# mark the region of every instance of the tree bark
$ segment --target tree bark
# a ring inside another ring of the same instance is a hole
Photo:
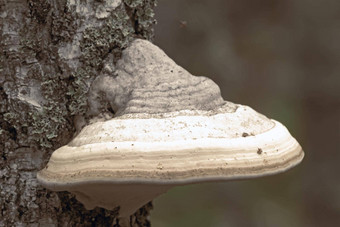
[[[68,143],[77,131],[83,127],[88,119],[87,110],[87,94],[92,81],[100,74],[113,72],[115,62],[119,59],[121,52],[131,40],[137,37],[151,40],[153,36],[152,26],[155,22],[153,8],[156,4],[155,0],[0,0],[0,163],[0,226],[120,226],[118,218],[119,208],[111,211],[100,208],[88,211],[75,198],[72,194],[65,192],[51,192],[38,185],[35,174],[45,166],[52,152],[57,148]],[[128,219],[129,226],[151,226],[148,217],[152,204],[148,203]]]

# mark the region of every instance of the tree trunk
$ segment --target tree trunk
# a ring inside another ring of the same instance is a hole
[[[92,81],[102,73],[112,73],[115,63],[119,58],[122,51],[134,37],[141,37],[150,40],[153,36],[154,12],[155,0],[0,0],[0,167],[0,226],[120,226],[117,217],[120,208],[111,211],[100,208],[88,211],[70,194],[66,192],[57,193],[46,190],[37,183],[36,173],[45,166],[52,152],[57,148],[69,142],[75,133],[85,125],[87,120],[87,93]],[[147,218],[152,207],[150,202],[129,218],[130,226],[151,226]]]

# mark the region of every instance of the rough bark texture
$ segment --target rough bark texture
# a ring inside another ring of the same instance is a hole
[[[36,172],[46,164],[53,150],[69,142],[76,131],[82,128],[87,120],[87,93],[92,81],[100,74],[112,72],[121,52],[133,38],[140,37],[150,40],[153,36],[154,12],[155,0],[0,0],[0,168],[0,226],[120,226],[116,217],[120,209],[110,211],[99,208],[88,212],[71,194],[65,192],[57,193],[49,191],[39,186],[36,180]],[[147,218],[152,206],[150,202],[133,215],[129,220],[131,226],[151,226]]]

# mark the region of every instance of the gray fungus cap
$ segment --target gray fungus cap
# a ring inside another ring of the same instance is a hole
[[[74,193],[87,209],[92,209],[96,206],[111,209],[120,206],[120,217],[126,217],[134,213],[137,209],[174,186],[195,183],[257,177],[279,173],[287,170],[300,163],[304,155],[301,147],[282,124],[266,117],[247,106],[235,104],[222,99],[218,86],[211,80],[205,77],[197,77],[192,75],[173,61],[160,49],[148,41],[136,39],[123,52],[122,57],[116,65],[115,75],[102,76],[94,81],[89,97],[90,111],[97,114],[100,110],[99,94],[103,92],[115,113],[114,118],[95,122],[85,127],[81,131],[69,144],[54,151],[47,166],[36,175],[40,183],[47,188],[56,191],[68,191]]]

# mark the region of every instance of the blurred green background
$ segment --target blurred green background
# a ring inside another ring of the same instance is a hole
[[[155,43],[180,65],[195,75],[211,77],[220,87],[223,96],[226,100],[251,106],[257,111],[284,123],[292,134],[301,144],[306,154],[304,161],[297,167],[283,174],[257,179],[220,183],[201,184],[175,188],[154,200],[154,209],[150,217],[154,227],[183,226],[207,227],[232,226],[290,227],[311,226],[340,226],[340,43],[340,0],[209,0],[159,0],[156,15],[158,23],[155,28]]]

